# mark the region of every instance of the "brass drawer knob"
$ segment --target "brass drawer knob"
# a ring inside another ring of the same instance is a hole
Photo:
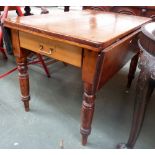
[[[43,45],[40,45],[39,50],[43,50]]]
[[[49,52],[51,53],[55,50],[53,48],[49,48]]]
[[[45,51],[44,48],[44,46],[43,45],[39,45],[39,53],[51,55],[49,54],[53,54],[51,53],[54,52],[54,48],[49,48],[49,51]]]

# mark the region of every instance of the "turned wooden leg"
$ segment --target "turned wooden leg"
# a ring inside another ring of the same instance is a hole
[[[21,92],[21,98],[24,104],[25,110],[25,111],[29,111],[29,102],[30,98],[29,91],[29,76],[27,70],[28,72],[27,63],[27,58],[25,57],[23,58],[17,58],[16,60],[18,65],[19,77],[20,86]]]
[[[132,81],[134,78],[136,70],[139,57],[139,53],[137,53],[131,60],[129,71],[128,78],[127,89],[127,93],[129,89],[130,89]]]
[[[133,148],[140,133],[142,127],[145,114],[149,98],[150,97],[152,92],[153,92],[153,88],[148,86],[150,86],[150,75],[147,69],[142,69],[139,76],[137,84],[136,93],[134,109],[132,124],[132,125],[129,137],[127,144],[120,144],[116,147],[119,148]]]
[[[84,92],[82,105],[81,116],[81,127],[80,131],[82,135],[82,144],[85,145],[86,145],[88,136],[91,132],[91,125],[94,112],[94,108],[95,104],[94,105],[95,98],[95,94],[93,93],[93,89],[91,84],[85,83],[84,84]]]

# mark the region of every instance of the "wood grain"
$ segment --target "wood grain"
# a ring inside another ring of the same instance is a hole
[[[84,83],[84,90],[81,114],[81,125],[82,143],[84,146],[87,142],[87,138],[91,131],[91,125],[93,118],[95,103],[95,95],[98,90],[117,72],[121,69],[132,56],[137,55],[132,51],[134,50],[132,44],[133,39],[137,35],[138,31],[143,24],[152,20],[147,18],[129,15],[126,15],[115,13],[87,10],[89,11],[72,11],[64,13],[60,12],[56,12],[46,15],[38,15],[23,17],[19,17],[5,20],[4,25],[12,30],[12,36],[14,51],[18,61],[19,71],[20,75],[21,91],[24,96],[23,100],[28,110],[29,92],[29,88],[27,68],[25,58],[26,51],[21,51],[20,48],[22,48],[46,55],[68,63],[69,63],[82,68],[82,79]],[[49,53],[49,48],[53,48],[53,53]],[[44,47],[39,50],[41,43]]]
[[[114,42],[119,38],[121,38],[134,31],[139,28],[143,24],[151,20],[150,18],[141,17],[135,16],[130,16],[121,14],[117,14],[109,12],[95,11],[90,10],[86,11],[80,11],[60,12],[55,11],[52,15],[48,14],[44,15],[38,15],[23,17],[19,17],[10,19],[6,19],[4,25],[11,28],[27,32],[33,33],[37,33],[45,35],[59,39],[62,39],[76,45],[83,47],[88,46],[86,47],[91,49],[95,48],[99,50],[108,46]],[[48,25],[47,23],[48,20]]]
[[[138,31],[136,31],[125,38],[120,40],[114,44],[103,50],[104,54],[104,60],[102,61],[102,65],[101,72],[99,76],[100,76],[98,83],[98,89],[99,89],[115,74],[136,54],[137,53],[134,53],[132,44],[132,40],[138,33]]]
[[[71,64],[78,67],[81,67],[82,53],[82,48],[68,44],[57,41],[54,40],[36,36],[29,33],[21,32],[19,32],[20,46],[20,47],[36,52],[47,56],[64,62]],[[39,50],[41,45],[42,47],[43,45],[43,49],[41,50]],[[52,50],[51,52],[49,51]]]

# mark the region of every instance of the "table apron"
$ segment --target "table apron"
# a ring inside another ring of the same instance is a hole
[[[27,49],[34,52],[39,53],[43,55],[45,55],[52,58],[65,62],[78,67],[81,67],[82,55],[82,48],[77,46],[72,45],[64,43],[64,42],[57,41],[43,37],[38,36],[28,33],[20,31],[19,30],[19,35],[20,47],[23,48]]]

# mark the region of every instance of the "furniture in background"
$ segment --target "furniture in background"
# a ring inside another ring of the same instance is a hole
[[[136,90],[135,103],[134,107],[134,111],[133,116],[132,125],[129,138],[127,144],[120,144],[119,143],[118,148],[133,148],[140,133],[143,123],[145,115],[146,110],[148,105],[148,103],[155,87],[155,22],[153,22],[148,24],[147,24],[142,27],[138,42],[139,46],[139,47],[141,50],[139,66],[140,70],[141,70],[139,75]]]
[[[4,47],[3,44],[4,46],[3,42],[2,29],[0,24],[0,51],[3,55],[4,59],[7,59],[7,56],[5,52],[6,52]]]
[[[81,113],[81,127],[80,131],[82,135],[82,143],[84,146],[87,142],[88,135],[90,134],[95,105],[95,98],[96,92],[100,90],[104,85],[111,78],[131,59],[138,53],[136,42],[140,27],[145,23],[150,21],[151,19],[142,17],[125,15],[126,19],[123,14],[119,14],[108,12],[97,12],[93,10],[87,11],[71,11],[67,13],[56,11],[51,15],[50,14],[46,14],[39,16],[30,16],[10,19],[5,20],[4,27],[11,29],[12,38],[14,38],[12,41],[14,52],[18,66],[20,87],[22,99],[26,111],[29,111],[29,102],[30,98],[29,87],[29,78],[27,64],[27,50],[33,51],[39,54],[42,54],[55,59],[68,63],[81,69],[82,73],[82,78],[84,85],[84,89]],[[43,20],[45,22],[38,22]]]
[[[128,14],[140,16],[152,18],[154,21],[155,17],[155,6],[131,6],[129,7],[114,7],[110,9],[114,12],[115,12]]]
[[[112,12],[125,14],[132,15],[147,17],[152,18],[154,21],[155,17],[155,6],[84,6],[83,9],[92,9],[102,11],[108,11]]]
[[[8,33],[7,30],[3,29],[3,25],[4,21],[7,17],[8,15],[8,11],[11,10],[16,10],[16,12],[18,15],[19,16],[23,16],[23,14],[20,7],[18,6],[0,6],[0,11],[4,11],[3,12],[1,19],[0,35],[0,50],[3,54],[6,59],[7,57],[5,53],[5,51],[9,51],[8,52],[10,55],[10,47],[12,51],[12,48],[10,38]],[[37,62],[37,63],[39,62],[42,66],[48,78],[49,76],[50,78],[50,74],[47,67],[41,54],[37,54],[37,59],[39,60],[35,61],[37,60],[33,60],[29,63],[34,64],[36,64],[32,62]],[[3,47],[4,43],[3,45],[3,38],[5,43],[6,49],[6,50]],[[2,74],[1,76],[3,76]]]
[[[29,6],[25,6],[24,9],[25,13],[24,14],[24,16],[34,15],[31,13],[31,7]],[[40,7],[42,11],[41,10],[41,14],[46,14],[50,12],[45,8],[47,7]],[[68,12],[69,10],[69,6],[64,6],[64,12]],[[45,10],[45,11],[44,12],[44,10]]]
[[[2,52],[4,58],[7,59],[6,51],[8,54],[12,54],[12,48],[10,39],[9,35],[5,29],[3,27],[4,20],[6,19],[8,15],[8,11],[11,10],[16,10],[16,13],[19,15],[23,14],[22,13],[20,9],[20,7],[16,6],[12,6],[8,7],[10,6],[7,6],[3,7],[5,6],[0,6],[0,14],[1,15],[0,18],[0,52]],[[5,47],[4,49],[4,45],[5,43]],[[2,12],[3,10],[3,13],[1,13]]]
[[[6,52],[5,47],[4,49],[3,38],[3,34],[2,27],[2,23],[5,17],[7,16],[6,11],[0,16],[0,51],[3,55],[4,58],[7,59],[7,56],[5,52]]]
[[[130,15],[134,15],[146,17],[153,18],[151,19],[155,20],[155,6],[83,6],[84,11],[86,9],[88,9],[102,11],[108,11],[118,13],[126,14]],[[31,12],[31,10],[29,6],[26,6],[25,9],[25,15],[33,15],[29,12]],[[70,6],[64,6],[64,12],[68,12],[70,10]]]

